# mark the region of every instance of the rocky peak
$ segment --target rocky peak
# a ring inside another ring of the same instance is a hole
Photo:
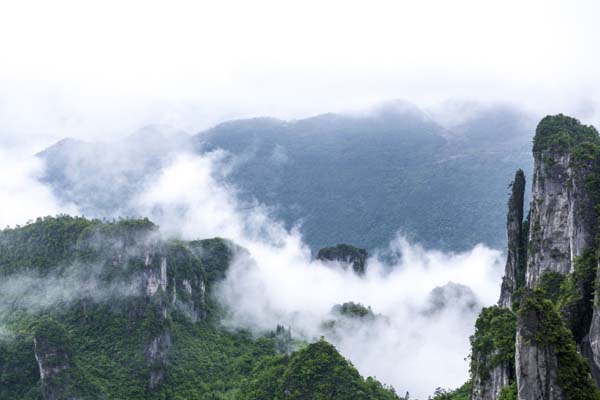
[[[537,128],[533,146],[534,168],[532,183],[532,198],[528,218],[524,220],[523,201],[525,178],[522,171],[518,171],[512,184],[507,217],[507,259],[498,308],[483,309],[476,325],[476,333],[472,338],[472,396],[473,400],[509,398],[524,400],[553,399],[600,399],[600,393],[591,376],[600,377],[600,320],[600,311],[593,309],[594,285],[598,266],[597,226],[600,197],[600,138],[594,127],[583,125],[575,119],[560,114],[543,118]],[[515,320],[514,326],[498,322]],[[504,363],[495,361],[500,354]]]
[[[526,283],[528,287],[533,288],[538,284],[541,276],[546,271],[557,272],[564,275],[572,271],[574,257],[582,254],[594,244],[593,226],[596,219],[589,217],[595,208],[584,186],[595,160],[583,158],[581,149],[590,144],[600,144],[600,139],[597,132],[593,127],[580,124],[576,119],[560,115],[545,117],[537,127],[533,148],[534,168],[529,236],[529,251],[527,257],[527,270]]]
[[[523,171],[520,169],[516,172],[514,180],[511,184],[511,195],[508,202],[507,225],[507,258],[499,303],[501,307],[511,308],[512,304],[512,294],[517,288],[523,284],[522,279],[525,270],[526,246],[524,242],[523,221],[523,209],[525,189],[525,176]]]

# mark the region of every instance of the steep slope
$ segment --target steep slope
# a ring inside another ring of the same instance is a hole
[[[599,339],[594,323],[597,318],[593,299],[596,292],[598,256],[598,238],[597,234],[600,185],[600,137],[594,128],[564,115],[546,116],[537,127],[533,145],[534,170],[529,218],[522,224],[522,195],[524,180],[521,171],[517,172],[509,205],[507,223],[509,244],[505,276],[503,280],[499,307],[484,310],[479,318],[484,319],[492,310],[516,321],[512,328],[498,329],[493,323],[482,329],[478,324],[475,339],[491,337],[491,343],[503,343],[505,347],[482,348],[476,340],[472,340],[472,374],[474,399],[498,399],[509,395],[523,400],[544,399],[600,399],[600,391],[592,376],[598,377],[595,346]],[[505,369],[493,374],[481,374],[496,366],[492,358],[503,353],[506,364]],[[520,244],[524,235],[528,235],[526,247]],[[512,343],[510,350],[506,345]]]
[[[525,274],[527,252],[528,218],[524,226],[523,215],[523,208],[525,193],[525,176],[523,171],[519,169],[516,173],[514,180],[511,185],[512,191],[508,204],[507,225],[507,258],[505,270],[505,274],[503,278],[499,303],[500,307],[512,308],[512,293],[518,288],[523,286]]]
[[[234,253],[243,250],[222,239],[201,240],[188,242],[162,239],[155,224],[147,220],[125,220],[107,222],[62,216],[41,219],[22,227],[0,231],[0,292],[0,398],[13,399],[250,399],[254,398],[247,389],[260,380],[264,371],[259,365],[278,364],[288,356],[290,338],[274,332],[258,338],[245,331],[224,331],[219,325],[222,309],[212,296],[216,283],[223,278]],[[315,371],[329,382],[325,392],[336,391],[349,400],[357,390],[366,399],[398,398],[393,392],[370,378],[366,380],[329,344],[320,343],[299,354],[293,353],[288,358],[299,371]],[[321,388],[304,381],[301,393],[320,393]],[[328,359],[327,368],[321,370],[317,361]],[[279,371],[272,370],[272,377],[280,380]]]

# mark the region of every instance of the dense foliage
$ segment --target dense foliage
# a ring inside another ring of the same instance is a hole
[[[356,400],[365,399],[398,399],[397,395],[390,389],[383,386],[372,378],[363,379],[352,365],[339,354],[334,347],[323,339],[320,340],[289,356],[281,356],[273,358],[257,366],[254,379],[249,380],[244,390],[244,398],[256,400],[261,399],[288,399],[292,400],[325,399]]]
[[[324,340],[293,353],[298,344],[283,326],[259,338],[245,331],[226,331],[219,326],[220,309],[211,295],[212,285],[224,277],[236,247],[221,238],[188,242],[160,239],[156,226],[147,220],[122,220],[109,222],[62,216],[39,219],[23,227],[0,231],[0,275],[16,286],[33,280],[37,285],[27,286],[13,298],[0,297],[0,399],[40,399],[50,393],[56,398],[111,399],[278,399],[265,393],[287,398],[330,398],[332,394],[341,399],[398,399],[393,391],[371,378],[363,379],[352,365]],[[75,291],[75,295],[52,297],[53,291],[43,286],[45,282],[64,284],[63,279],[77,279],[74,286],[89,284],[88,278],[96,279],[89,291]],[[36,357],[43,365],[47,375],[43,380]],[[34,309],[29,302],[33,296],[38,301]],[[129,289],[124,293],[117,291],[124,285]]]
[[[471,397],[471,393],[472,387],[470,382],[464,383],[464,385],[457,389],[451,390],[440,388],[436,389],[433,396],[429,400],[469,400]]]
[[[547,116],[541,120],[537,127],[534,139],[533,149],[534,153],[540,152],[544,150],[551,150],[564,151],[583,143],[594,143],[598,144],[599,140],[598,133],[594,127],[581,124],[577,119],[561,114],[551,116]]]
[[[337,261],[349,264],[356,273],[364,275],[368,254],[367,250],[346,244],[339,244],[335,246],[323,248],[318,251],[316,258],[323,261]]]
[[[477,375],[483,380],[488,378],[490,370],[501,364],[508,366],[509,370],[514,374],[515,368],[514,364],[516,325],[517,317],[510,309],[494,306],[483,309],[477,319],[475,326],[475,333],[470,337],[472,354],[475,355],[471,360],[471,372],[472,376]]]
[[[347,302],[340,305],[335,305],[332,310],[333,314],[337,314],[351,318],[363,318],[367,317],[370,318],[374,318],[375,316],[370,306],[366,307],[359,303]]]
[[[514,380],[511,384],[503,388],[502,389],[499,394],[498,399],[499,400],[518,400],[518,389],[515,381]]]

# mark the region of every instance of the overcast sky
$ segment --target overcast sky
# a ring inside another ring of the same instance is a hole
[[[405,99],[424,106],[449,98],[515,102],[543,114],[564,111],[591,122],[600,121],[596,108],[600,97],[600,23],[600,1],[517,1],[447,0],[393,1],[184,1],[23,1],[3,2],[0,8],[0,144],[41,141],[45,143],[63,136],[94,138],[121,135],[148,123],[167,123],[193,132],[228,118],[259,115],[296,118],[321,112],[359,109],[387,99]]]

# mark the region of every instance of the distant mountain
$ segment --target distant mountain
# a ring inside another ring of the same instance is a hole
[[[466,118],[454,118],[443,127],[435,114],[428,114],[412,105],[396,101],[367,113],[350,115],[328,114],[292,121],[263,118],[228,121],[191,137],[181,134],[161,135],[162,127],[151,127],[119,143],[94,145],[81,142],[62,141],[39,154],[48,164],[44,179],[61,199],[74,202],[89,216],[133,215],[135,210],[128,209],[126,200],[139,189],[141,184],[160,170],[164,155],[182,149],[192,149],[200,153],[218,149],[226,150],[231,157],[233,168],[225,179],[237,187],[243,200],[255,199],[271,208],[274,215],[290,227],[301,222],[301,231],[312,250],[345,242],[372,250],[386,246],[398,231],[427,246],[448,250],[463,250],[481,242],[494,247],[502,247],[505,242],[503,215],[514,170],[520,167],[528,173],[533,168],[528,152],[534,127],[534,119],[517,109],[505,106],[469,106],[469,113],[455,103],[449,112],[464,113]]]
[[[242,189],[243,193],[275,208],[275,213],[289,225],[302,221],[302,230],[308,242],[314,249],[342,242],[352,243],[370,249],[385,246],[398,230],[428,246],[450,250],[462,250],[481,242],[500,248],[505,240],[503,217],[508,185],[517,166],[529,172],[532,163],[527,153],[534,127],[533,121],[517,110],[506,107],[495,107],[478,111],[472,117],[449,130],[441,126],[423,112],[413,107],[390,105],[370,114],[353,116],[330,114],[289,122],[270,119],[257,119],[234,121],[222,124],[195,136],[205,150],[221,148],[233,153],[240,160],[228,179]]]

